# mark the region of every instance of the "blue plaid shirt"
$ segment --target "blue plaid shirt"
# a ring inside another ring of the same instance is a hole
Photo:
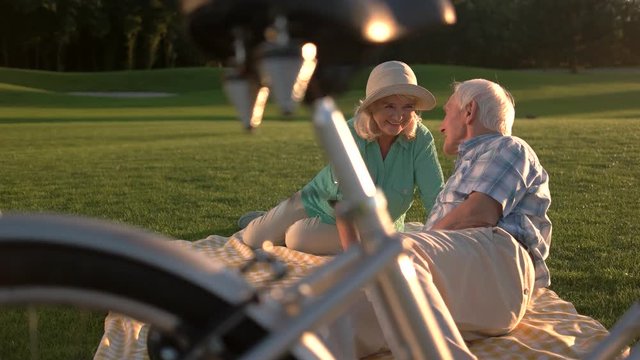
[[[552,225],[547,215],[551,200],[550,196],[548,175],[541,165],[535,153],[525,141],[516,137],[497,134],[488,134],[475,137],[460,144],[454,171],[442,191],[438,196],[425,225],[425,230],[430,228],[469,196],[473,191],[484,193],[502,205],[502,216],[499,220],[497,226],[505,230],[528,249],[534,260],[536,275],[536,286],[545,287],[550,284],[550,276],[545,261],[548,255],[551,239]]]

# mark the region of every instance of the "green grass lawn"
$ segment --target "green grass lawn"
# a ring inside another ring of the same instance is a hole
[[[5,212],[16,211],[56,212],[91,216],[136,225],[177,238],[196,240],[211,234],[231,235],[236,229],[236,219],[246,211],[269,208],[304,185],[326,162],[316,143],[306,108],[290,119],[282,118],[272,104],[268,107],[263,125],[253,136],[243,132],[220,88],[218,69],[189,69],[91,74],[68,74],[0,69],[0,209]],[[554,225],[552,248],[548,261],[552,275],[552,289],[576,306],[580,313],[594,317],[608,327],[640,296],[639,237],[640,179],[640,73],[592,73],[572,74],[536,71],[508,71],[440,66],[414,66],[420,82],[435,93],[440,107],[422,115],[440,145],[438,126],[451,81],[482,77],[500,82],[514,93],[518,118],[513,133],[531,143],[551,177],[552,205],[549,215]],[[40,321],[48,332],[39,336],[41,358],[89,358],[102,333],[102,313],[86,321],[91,330],[85,333],[85,344],[69,350],[59,347],[56,342],[77,319],[55,313],[53,321]],[[10,325],[24,321],[24,312],[0,314],[0,359],[28,357],[22,348],[30,341],[11,334],[27,334],[24,325]],[[159,91],[177,94],[169,98],[121,99],[68,96],[70,91]],[[338,98],[339,105],[349,117],[357,100],[363,96],[367,73],[366,69],[353,79],[352,90]],[[424,221],[424,210],[418,206],[411,210],[408,221]],[[451,173],[453,159],[440,157],[445,175]],[[9,336],[19,340],[4,341]]]

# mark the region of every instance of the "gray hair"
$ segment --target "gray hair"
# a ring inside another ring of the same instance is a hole
[[[363,109],[360,105],[356,108],[355,113],[354,127],[358,135],[365,140],[372,141],[382,134],[377,124],[373,118],[372,112],[370,110],[371,105]],[[411,140],[415,138],[418,125],[422,120],[419,114],[414,110],[410,121],[401,134],[408,140]],[[398,96],[405,100],[409,99],[414,101],[417,99],[413,96],[405,95],[391,95],[394,96]],[[364,100],[360,100],[361,105]]]
[[[466,81],[453,83],[454,95],[457,95],[461,109],[465,109],[474,100],[477,105],[477,118],[483,126],[490,130],[496,131],[504,135],[511,135],[515,114],[515,103],[511,94],[501,86],[496,83],[483,79],[474,79]]]

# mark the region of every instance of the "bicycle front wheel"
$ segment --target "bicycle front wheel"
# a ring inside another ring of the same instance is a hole
[[[188,352],[206,336],[228,321],[229,314],[242,314],[217,340],[223,345],[218,355],[224,358],[239,357],[268,334],[268,329],[243,311],[243,307],[253,296],[253,290],[239,275],[212,262],[194,252],[190,252],[155,234],[110,223],[82,218],[56,215],[0,215],[0,307],[4,310],[27,305],[29,329],[33,330],[33,305],[67,305],[99,311],[103,320],[105,311],[114,311],[151,325],[156,333],[164,339],[160,345],[168,347],[157,351],[167,358],[179,358]],[[0,358],[56,358],[59,349],[49,349],[37,344],[47,340],[29,331],[29,341],[24,341],[31,349],[25,350],[15,341],[5,339],[14,331],[11,326],[3,325],[1,332]],[[13,314],[3,320],[3,324],[22,316]],[[86,358],[86,354],[72,356]]]

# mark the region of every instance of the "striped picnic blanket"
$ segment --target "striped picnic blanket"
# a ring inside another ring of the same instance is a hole
[[[584,357],[594,345],[600,342],[608,333],[607,329],[594,319],[579,314],[571,303],[562,299],[550,289],[538,289],[534,294],[528,310],[520,324],[508,335],[471,342],[468,347],[480,359],[574,359]],[[148,359],[146,348],[147,325],[118,314],[111,313],[105,319],[104,334],[95,354],[94,360],[117,360],[124,359],[141,360]],[[274,247],[270,252],[288,265],[289,272],[285,278],[274,283],[270,281],[270,272],[259,264],[246,274],[246,280],[257,287],[269,283],[269,286],[281,286],[290,284],[304,276],[315,267],[329,260],[330,258],[301,253],[284,247]],[[192,249],[233,268],[237,268],[253,257],[253,251],[239,241],[220,236],[213,235],[204,239],[193,242],[177,240],[179,244]],[[391,353],[375,355],[375,359],[392,359]],[[417,223],[411,223],[406,225],[408,231],[422,227]]]

